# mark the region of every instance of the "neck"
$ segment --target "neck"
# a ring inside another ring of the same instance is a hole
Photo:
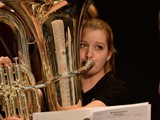
[[[102,73],[98,73],[94,75],[88,76],[82,75],[81,78],[82,85],[82,89],[84,93],[88,91],[94,87],[97,83],[105,74],[104,72],[100,72]]]

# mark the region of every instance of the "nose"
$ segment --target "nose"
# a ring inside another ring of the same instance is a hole
[[[93,56],[93,51],[89,46],[88,49],[86,51],[86,58],[92,58]]]

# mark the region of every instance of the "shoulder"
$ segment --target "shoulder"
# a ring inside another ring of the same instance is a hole
[[[103,76],[99,82],[96,87],[98,88],[96,89],[100,89],[102,90],[106,93],[111,93],[109,92],[116,94],[121,94],[122,96],[126,96],[124,95],[128,94],[128,86],[124,81],[116,79],[111,73],[107,73],[104,77]]]
[[[122,80],[118,80],[117,77],[116,79],[114,75],[109,72],[110,73],[105,74],[101,79],[100,82],[107,85],[107,86],[111,86],[118,85],[127,86],[127,84]]]
[[[98,99],[100,100],[108,106],[113,105],[115,105],[127,103],[127,100],[126,100],[128,97],[129,91],[128,86],[124,81],[116,79],[112,74],[108,73],[101,79],[101,80],[98,84],[96,90],[97,88],[98,93],[96,94],[99,94]]]

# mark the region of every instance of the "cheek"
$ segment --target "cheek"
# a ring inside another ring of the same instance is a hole
[[[98,54],[96,55],[98,55],[95,59],[98,63],[99,64],[103,65],[104,64],[107,62],[107,55],[102,54],[104,55]]]

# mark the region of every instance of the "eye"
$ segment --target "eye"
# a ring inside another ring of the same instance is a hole
[[[85,43],[80,43],[80,48],[83,48],[87,45]]]
[[[103,46],[101,45],[97,45],[96,48],[98,50],[102,50],[103,48]]]

